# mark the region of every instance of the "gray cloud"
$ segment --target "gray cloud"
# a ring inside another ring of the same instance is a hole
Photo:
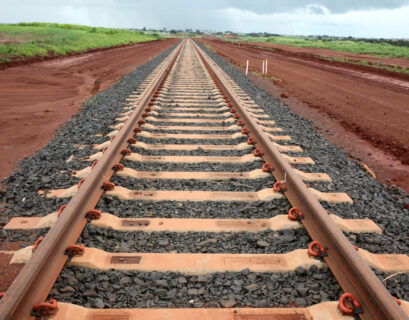
[[[304,8],[311,4],[324,6],[334,13],[342,13],[353,10],[380,9],[388,8],[388,9],[401,7],[405,5],[409,4],[409,0],[342,0],[338,1],[330,0],[288,0],[282,1],[260,0],[256,1],[236,0],[227,0],[225,1],[214,1],[217,2],[222,3],[231,7],[242,9],[246,8],[254,12],[259,13],[290,12],[295,10],[298,8]]]
[[[409,0],[345,0],[341,1],[327,0],[289,0],[283,1],[261,0],[207,0],[203,1],[183,0],[164,1],[128,0],[21,0],[13,2],[6,0],[0,0],[1,22],[39,21],[84,24],[97,26],[118,27],[144,27],[185,29],[230,30],[242,32],[255,32],[259,31],[274,32],[286,34],[325,34],[382,37],[409,37],[409,30],[408,19],[400,11],[403,6],[409,6]],[[379,21],[383,21],[383,27],[380,26]],[[377,14],[382,11],[382,15]]]

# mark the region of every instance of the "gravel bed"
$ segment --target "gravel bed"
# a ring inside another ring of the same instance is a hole
[[[305,307],[321,302],[335,300],[339,298],[341,290],[335,279],[327,269],[319,269],[313,266],[309,271],[299,267],[296,272],[286,273],[255,273],[245,269],[240,272],[234,272],[214,273],[200,276],[171,272],[157,272],[119,271],[111,270],[103,272],[91,269],[68,266],[63,271],[57,280],[48,298],[56,299],[61,302],[69,302],[91,308],[188,308],[253,307]]]
[[[125,100],[168,54],[174,48],[172,47],[151,60],[134,71],[122,77],[120,81],[108,89],[98,94],[84,104],[80,111],[69,120],[63,124],[62,128],[56,132],[55,138],[44,147],[33,155],[21,161],[19,168],[3,181],[7,186],[7,190],[0,193],[0,202],[8,204],[8,208],[3,212],[10,217],[19,216],[44,215],[57,210],[67,199],[46,199],[38,195],[38,190],[59,187],[68,187],[77,181],[71,178],[71,172],[85,167],[83,161],[77,161],[78,158],[84,158],[96,152],[89,146],[104,142],[107,137],[98,137],[94,134],[106,135],[111,131],[110,126],[115,124],[117,115],[123,111],[123,104]],[[71,156],[75,156],[71,162],[66,162]],[[79,145],[86,145],[86,149],[80,149]]]
[[[231,135],[237,132],[241,131],[237,129],[229,130],[209,130],[203,131],[183,130],[170,130],[152,129],[148,128],[150,129],[144,129],[144,131],[151,133],[171,134],[218,134],[222,135],[229,134]]]
[[[155,150],[140,148],[138,148],[131,146],[130,149],[132,152],[137,153],[144,155],[155,156],[221,156],[226,157],[230,156],[238,157],[243,156],[252,152],[253,152],[253,149],[235,150],[206,150],[201,148],[197,150]]]
[[[47,233],[49,230],[49,228],[41,228],[43,229],[27,230],[7,230],[3,229],[1,235],[5,240],[4,244],[11,242],[24,241],[20,245],[21,248],[25,248],[27,246],[33,245],[36,240],[40,237],[44,237]],[[2,245],[0,243],[0,250],[2,249]]]
[[[136,179],[127,177],[113,176],[110,181],[119,186],[134,190],[174,190],[218,191],[245,192],[254,192],[268,188],[273,188],[275,181],[273,178],[267,178],[251,180],[246,179],[242,180],[237,179],[221,180],[210,180],[212,181],[190,179],[186,180],[158,179]]]
[[[163,89],[162,89],[161,93],[166,94],[167,97],[172,98],[179,100],[189,100],[189,98],[193,98],[210,99],[219,98],[221,97],[220,94],[208,93],[204,92],[195,94],[191,94],[187,99],[180,95],[181,94],[175,94],[171,92],[173,91],[167,91]],[[154,104],[158,104],[162,102],[158,101]]]
[[[247,143],[248,137],[244,136],[240,136],[236,138],[216,139],[176,139],[172,138],[162,139],[156,139],[139,136],[137,137],[137,141],[143,142],[147,144],[179,144],[177,145],[183,144],[206,145],[204,144],[213,145],[236,145],[245,142]]]
[[[259,201],[247,203],[243,202],[197,202],[187,201],[183,202],[169,201],[154,201],[154,202],[131,200],[124,201],[114,197],[104,195],[97,205],[97,209],[117,215],[119,217],[130,217],[134,218],[143,217],[184,218],[251,218],[255,219],[268,218],[282,214],[287,214],[290,207],[287,199],[276,199],[272,201]]]
[[[168,120],[173,119],[203,119],[222,120],[226,120],[231,116],[225,116],[221,114],[215,114],[211,117],[209,116],[193,115],[195,116],[185,115],[179,115],[181,116],[175,115],[171,115],[171,116],[167,113],[161,113],[157,115],[155,115],[155,118],[160,119]]]
[[[160,117],[162,116],[167,117],[169,113],[174,114],[186,114],[184,113],[190,114],[188,113],[197,114],[204,114],[209,115],[213,114],[214,116],[218,118],[222,116],[223,118],[227,116],[221,115],[230,111],[226,110],[221,110],[216,108],[215,106],[213,110],[178,110],[173,109],[165,110],[166,109],[158,110],[154,110],[159,114],[154,116],[156,117]],[[171,108],[174,106],[162,105],[163,107],[167,107]],[[197,118],[201,118],[201,116],[197,116],[195,115],[192,117]],[[186,107],[198,108],[197,106],[188,106]],[[207,104],[205,108],[208,108]],[[189,116],[187,117],[191,117],[193,116]],[[172,117],[174,117],[173,114]]]
[[[234,122],[224,122],[226,121],[218,122],[197,122],[199,123],[193,122],[189,122],[188,120],[190,119],[186,119],[186,122],[176,122],[172,121],[172,118],[168,119],[157,119],[160,121],[149,122],[149,117],[147,118],[146,119],[146,123],[151,123],[149,124],[160,126],[160,125],[185,126],[204,126],[208,127],[209,126],[216,126],[214,127],[223,126],[229,126],[235,124]]]
[[[370,218],[381,227],[384,232],[381,239],[397,252],[409,253],[409,221],[407,217],[409,210],[403,207],[404,203],[409,203],[409,195],[402,190],[395,187],[389,188],[379,183],[366,173],[357,162],[352,161],[345,152],[326,141],[324,137],[313,129],[311,121],[291,112],[287,106],[280,106],[280,100],[253,85],[244,74],[216,54],[201,46],[207,53],[241,88],[245,92],[276,122],[277,127],[281,127],[292,139],[289,144],[297,145],[303,148],[304,153],[298,156],[310,156],[317,164],[312,166],[296,165],[297,169],[309,172],[326,172],[333,180],[331,189],[337,192],[346,192],[354,201],[353,205],[339,204],[329,204],[323,203],[324,207],[330,209],[333,213],[346,218]],[[362,244],[371,245],[373,249],[381,249],[385,247],[380,243],[372,242],[373,235],[361,235]]]
[[[110,229],[99,228],[94,226],[88,225],[78,242],[84,243],[86,247],[95,247],[110,252],[150,252],[163,253],[167,252],[190,253],[245,253],[274,254],[285,253],[302,248],[307,248],[311,240],[305,229],[274,231],[265,231],[256,233],[242,232],[224,232],[220,233],[210,232],[187,232],[183,233],[173,232],[146,232],[142,231],[130,232],[123,232]]]
[[[262,168],[263,162],[257,161],[246,163],[172,163],[162,162],[164,163],[156,162],[139,162],[135,161],[121,160],[121,162],[124,166],[140,171],[193,171],[216,172],[246,172]]]
[[[384,283],[385,286],[391,294],[393,296],[398,298],[402,300],[409,301],[409,274],[395,274],[397,273],[390,274],[382,272],[383,271],[376,270],[372,268],[372,269],[376,274],[380,280]]]
[[[141,231],[133,232],[123,232],[88,225],[77,243],[83,243],[88,247],[95,247],[112,252],[168,252],[172,251],[185,252],[219,253],[223,252],[236,253],[282,253],[301,248],[307,248],[311,240],[304,229],[273,231],[269,230],[257,233],[239,232],[225,232],[221,233],[201,232],[188,232],[184,233],[166,232],[155,232],[149,233]],[[406,254],[403,246],[392,246],[384,242],[383,237],[377,234],[361,234],[345,233],[349,240],[355,245],[372,253],[397,253]],[[2,230],[2,237],[6,239],[5,243],[22,241],[21,248],[31,245],[40,237],[44,237],[49,230],[48,228],[34,230]],[[409,287],[405,290],[409,293]]]

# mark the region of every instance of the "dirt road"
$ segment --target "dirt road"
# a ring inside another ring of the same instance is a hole
[[[88,99],[100,90],[104,90],[118,81],[120,77],[128,73],[177,42],[177,39],[166,39],[157,41],[142,43],[131,46],[101,51],[9,68],[0,71],[0,148],[2,157],[0,157],[0,179],[9,175],[20,160],[41,148],[48,142],[59,125],[67,120],[80,109],[84,100]]]
[[[253,48],[212,39],[206,39],[207,44],[214,48],[218,53],[237,65],[244,66],[246,59],[250,60],[250,71],[261,72],[263,60],[268,59],[268,73],[265,78],[269,80],[270,86],[260,80],[259,85],[263,85],[265,89],[273,93],[279,92],[293,99],[289,105],[293,111],[313,120],[317,127],[322,127],[324,134],[329,127],[329,118],[333,132],[327,137],[345,149],[354,153],[366,163],[375,170],[381,181],[394,183],[409,191],[409,81],[398,76],[395,78],[378,71],[368,72],[350,67],[335,66],[330,64],[276,52],[261,48]],[[338,134],[342,132],[348,132],[349,136]]]

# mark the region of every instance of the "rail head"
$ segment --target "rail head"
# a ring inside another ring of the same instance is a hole
[[[87,222],[85,214],[89,211],[94,209],[103,192],[102,185],[108,182],[114,171],[113,167],[122,157],[121,151],[129,144],[128,139],[133,136],[133,131],[156,90],[166,77],[177,58],[186,41],[182,41],[167,57],[164,64],[153,80],[125,125],[112,142],[87,178],[65,208],[63,213],[59,218],[56,223],[49,231],[31,258],[23,268],[0,301],[0,320],[9,320],[30,319],[33,306],[38,303],[42,303],[47,297],[54,283],[69,257],[64,254],[68,246],[75,244]]]
[[[409,319],[402,309],[396,302],[381,282],[338,227],[301,179],[282,156],[279,151],[246,108],[242,100],[237,96],[228,82],[224,72],[195,42],[194,44],[197,52],[210,73],[220,85],[233,104],[236,111],[244,122],[250,136],[254,139],[256,147],[263,151],[263,160],[272,166],[272,173],[277,181],[283,184],[285,194],[292,206],[300,210],[305,218],[301,220],[311,238],[324,246],[327,254],[324,258],[332,272],[345,292],[352,293],[362,306],[363,311],[360,315],[361,319]]]

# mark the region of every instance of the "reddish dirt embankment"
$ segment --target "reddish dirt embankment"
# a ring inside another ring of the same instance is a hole
[[[9,175],[20,160],[44,146],[52,137],[55,130],[79,110],[83,102],[99,91],[106,89],[118,81],[120,77],[128,73],[177,42],[177,39],[164,39],[130,46],[101,51],[9,68],[0,71],[0,148],[2,156],[0,160],[0,179]]]
[[[409,80],[409,74],[399,73],[379,68],[374,71],[372,66],[376,66],[378,64],[382,66],[395,67],[409,69],[409,60],[402,58],[394,58],[376,57],[372,55],[362,54],[357,54],[346,52],[341,52],[327,49],[323,49],[302,47],[298,47],[287,45],[271,44],[263,42],[250,42],[238,41],[234,43],[251,48],[264,48],[268,50],[272,50],[274,52],[304,59],[325,62],[331,65],[340,65],[344,67],[351,67],[354,69],[358,69],[371,72],[372,71],[393,76]],[[356,65],[362,61],[366,61],[369,65]]]
[[[346,67],[338,65],[334,66],[322,61],[317,61],[260,48],[254,48],[225,42],[213,39],[200,40],[206,43],[231,62],[240,66],[244,66],[246,60],[250,60],[250,71],[261,72],[262,60],[268,60],[268,73],[265,79],[258,77],[251,77],[266,90],[278,96],[291,98],[285,100],[293,111],[313,120],[316,127],[320,127],[327,139],[335,143],[364,161],[378,176],[381,182],[390,182],[402,187],[409,193],[409,81],[404,79],[383,74],[375,69],[370,72],[354,69],[353,64]]]

